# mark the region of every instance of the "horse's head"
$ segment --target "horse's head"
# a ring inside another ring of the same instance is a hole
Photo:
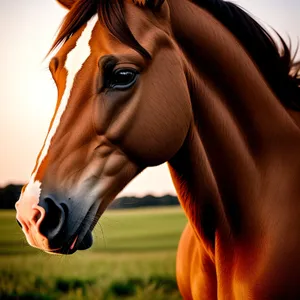
[[[183,58],[172,38],[167,2],[153,0],[135,3],[125,0],[68,0],[58,1],[70,10],[54,45],[63,44],[50,63],[50,69],[58,91],[58,99],[54,115],[47,135],[28,184],[24,186],[19,200],[16,204],[18,222],[21,226],[29,244],[48,252],[66,254],[90,247],[92,243],[91,231],[96,222],[112,200],[134,177],[146,167],[160,164],[171,159],[183,144],[191,123],[192,116]]]

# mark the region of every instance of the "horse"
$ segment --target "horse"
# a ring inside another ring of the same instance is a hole
[[[188,220],[179,242],[176,266],[176,275],[179,289],[184,299],[256,299],[300,299],[300,233],[300,183],[300,79],[299,64],[282,38],[276,42],[267,31],[237,5],[220,0],[58,0],[68,11],[49,53],[56,52],[50,61],[49,68],[58,91],[58,99],[49,130],[28,183],[23,188],[16,206],[16,217],[30,245],[52,254],[69,254],[89,248],[93,244],[92,230],[104,211],[122,189],[145,168],[167,162],[179,200]]]

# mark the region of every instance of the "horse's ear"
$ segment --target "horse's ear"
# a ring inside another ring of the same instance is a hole
[[[147,7],[151,9],[155,9],[155,10],[159,9],[164,2],[164,0],[133,0],[134,3],[139,6]]]
[[[77,0],[57,0],[57,2],[63,6],[65,8],[70,10],[76,1]]]

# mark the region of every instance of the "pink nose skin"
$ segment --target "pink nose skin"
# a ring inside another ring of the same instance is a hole
[[[45,251],[50,251],[48,246],[48,242],[46,237],[40,233],[40,225],[45,217],[45,212],[44,208],[38,205],[38,200],[33,197],[28,198],[20,197],[22,198],[16,202],[15,206],[17,213],[16,217],[18,221],[21,225],[24,233],[29,244],[34,247],[39,248]]]

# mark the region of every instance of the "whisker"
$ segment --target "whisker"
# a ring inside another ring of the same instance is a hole
[[[104,243],[104,248],[107,248],[107,245],[105,237],[103,228],[101,223],[99,221],[100,228],[101,230]]]

